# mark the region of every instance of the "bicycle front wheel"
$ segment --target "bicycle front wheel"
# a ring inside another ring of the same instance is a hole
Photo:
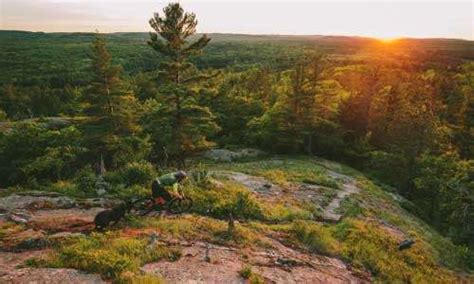
[[[188,211],[192,208],[193,202],[194,201],[190,198],[184,198],[182,199],[174,199],[170,201],[167,208],[170,213],[176,214],[180,214],[184,212]]]

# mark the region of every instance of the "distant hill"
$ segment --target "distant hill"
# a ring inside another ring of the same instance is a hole
[[[16,82],[30,84],[36,84],[48,81],[53,85],[62,85],[66,82],[72,84],[80,84],[88,79],[89,60],[88,56],[94,33],[53,33],[18,31],[0,31],[0,83]],[[302,55],[305,50],[310,50],[332,55],[340,54],[349,56],[364,53],[370,54],[376,46],[381,44],[378,39],[360,37],[307,35],[256,35],[234,34],[209,34],[212,40],[202,56],[193,60],[201,68],[242,68],[251,65],[259,64],[275,68],[286,68],[291,65],[294,59]],[[107,39],[111,53],[116,63],[122,65],[126,73],[132,74],[156,69],[161,59],[153,50],[146,45],[149,33],[121,33],[103,34]],[[397,47],[403,50],[422,50],[442,53],[447,56],[463,60],[468,59],[474,59],[474,41],[447,39],[402,39],[397,41]]]

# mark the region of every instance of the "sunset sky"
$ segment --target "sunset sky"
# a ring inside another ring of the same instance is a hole
[[[434,37],[474,39],[474,20],[473,1],[466,0],[462,2],[450,1],[379,1],[375,2],[350,0],[340,1],[271,1],[267,0],[249,1],[222,0],[218,1],[187,0],[179,1],[185,9],[196,13],[199,21],[198,32],[206,32],[264,34],[309,34],[332,35],[354,35],[384,38],[407,37]],[[168,1],[132,0],[113,1],[109,0],[0,0],[0,30],[23,30],[52,32],[65,31],[93,31],[98,30],[102,32],[141,31],[150,31],[147,21],[154,11],[161,11]]]

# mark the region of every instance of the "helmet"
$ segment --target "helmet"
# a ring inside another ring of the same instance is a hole
[[[175,177],[179,180],[182,180],[186,178],[187,177],[187,173],[184,171],[181,170],[175,173]]]

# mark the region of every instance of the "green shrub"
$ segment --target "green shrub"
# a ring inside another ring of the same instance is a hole
[[[306,246],[311,250],[321,254],[334,255],[338,253],[339,249],[339,245],[336,239],[332,235],[330,230],[324,226],[317,223],[311,223],[300,221],[296,221],[293,225],[290,231],[295,238]]]
[[[127,164],[124,168],[119,171],[120,178],[123,184],[127,186],[136,185],[134,184],[143,185],[149,185],[156,176],[156,173],[152,164],[148,162],[143,161],[139,162],[132,162]]]
[[[260,240],[260,236],[253,230],[236,222],[234,231],[232,235],[228,234],[228,222],[207,217],[186,214],[182,215],[178,218],[169,219],[165,218],[160,219],[154,218],[132,218],[129,222],[130,226],[141,228],[151,228],[159,234],[177,238],[178,237],[188,240],[199,240],[226,245],[256,245],[267,246],[267,243]]]
[[[325,173],[317,173],[305,178],[302,179],[302,182],[310,184],[318,185],[327,187],[331,188],[340,189],[341,187],[340,183],[338,182],[334,179],[330,177]]]
[[[221,205],[214,208],[213,214],[222,218],[226,218],[232,214],[233,218],[238,219],[254,219],[259,220],[263,219],[263,214],[259,204],[248,192],[237,192],[237,194],[231,199]]]
[[[77,173],[75,178],[74,179],[76,185],[80,191],[90,194],[95,194],[96,192],[96,187],[97,177],[95,173],[92,168],[93,167],[87,166],[86,166]]]
[[[299,220],[309,220],[314,218],[314,214],[308,210],[299,208],[299,207],[287,205],[270,203],[262,203],[261,205],[263,216],[264,214],[264,219],[273,222],[277,222]]]
[[[373,151],[369,153],[369,158],[365,165],[366,170],[373,176],[378,179],[385,182],[398,187],[401,187],[406,185],[410,176],[407,158],[402,155],[381,151]]]
[[[207,186],[209,183],[211,176],[209,172],[205,169],[201,169],[203,168],[197,170],[191,171],[191,173],[192,181],[196,184],[200,186]]]
[[[140,266],[146,263],[156,261],[162,258],[173,260],[178,259],[181,255],[180,251],[172,248],[159,246],[151,247],[147,247],[147,241],[143,239],[125,238],[112,233],[100,234],[93,233],[91,236],[80,238],[73,243],[60,248],[57,258],[54,262],[57,266],[73,268],[100,274],[104,277],[110,279],[119,279],[125,271],[136,272]]]
[[[252,273],[251,277],[249,279],[250,284],[261,284],[265,283],[265,282],[262,276],[258,274],[254,273]]]
[[[257,284],[264,283],[263,277],[262,277],[254,272],[253,272],[251,267],[247,265],[246,265],[239,271],[239,275],[244,279],[248,280],[249,283],[253,284]]]
[[[119,168],[124,166],[130,163],[138,162],[139,163],[142,161],[147,160],[151,152],[151,143],[148,137],[143,138],[135,135],[131,135],[120,139],[114,150],[114,154],[113,159],[115,168]]]
[[[81,190],[77,184],[70,180],[60,180],[56,182],[40,188],[42,190],[48,191],[52,191],[60,193],[63,195],[68,196],[80,198],[83,198],[92,197],[96,195],[96,191],[89,191]]]
[[[447,267],[454,269],[455,268],[459,268],[465,270],[474,269],[474,264],[473,260],[474,255],[470,251],[468,247],[460,245],[459,246],[452,243],[448,238],[435,234],[429,241],[430,243],[437,252],[437,256],[440,262]]]
[[[5,121],[9,118],[8,117],[5,111],[1,109],[0,110],[0,122]]]
[[[34,182],[45,183],[71,177],[74,173],[74,166],[78,161],[78,157],[84,150],[81,146],[82,135],[80,131],[72,126],[56,130],[49,129],[43,124],[30,122],[14,123],[11,130],[0,135],[0,185],[7,186],[17,184],[24,184],[28,182]]]
[[[252,274],[252,270],[250,266],[247,265],[245,266],[239,271],[239,275],[243,278],[245,279],[249,279]]]
[[[432,249],[429,244],[420,239],[416,239],[415,245],[409,249],[404,251],[398,251],[398,244],[399,240],[388,231],[382,227],[375,223],[370,223],[358,220],[349,219],[336,226],[335,234],[343,244],[342,249],[340,253],[343,258],[351,261],[354,267],[363,267],[369,270],[376,279],[383,282],[444,283],[454,283],[456,279],[452,273],[446,269],[438,265]]]
[[[135,199],[141,197],[147,197],[151,195],[151,188],[147,186],[135,185],[133,185],[129,187],[115,186],[113,191],[113,195],[120,199],[124,200],[128,200]]]
[[[255,199],[249,192],[241,187],[229,182],[224,182],[224,187],[219,189],[198,187],[192,184],[187,185],[184,190],[186,194],[193,198],[194,202],[192,210],[197,213],[205,215],[209,215],[221,219],[227,219],[231,213],[235,219],[263,219],[263,215],[260,202]]]

